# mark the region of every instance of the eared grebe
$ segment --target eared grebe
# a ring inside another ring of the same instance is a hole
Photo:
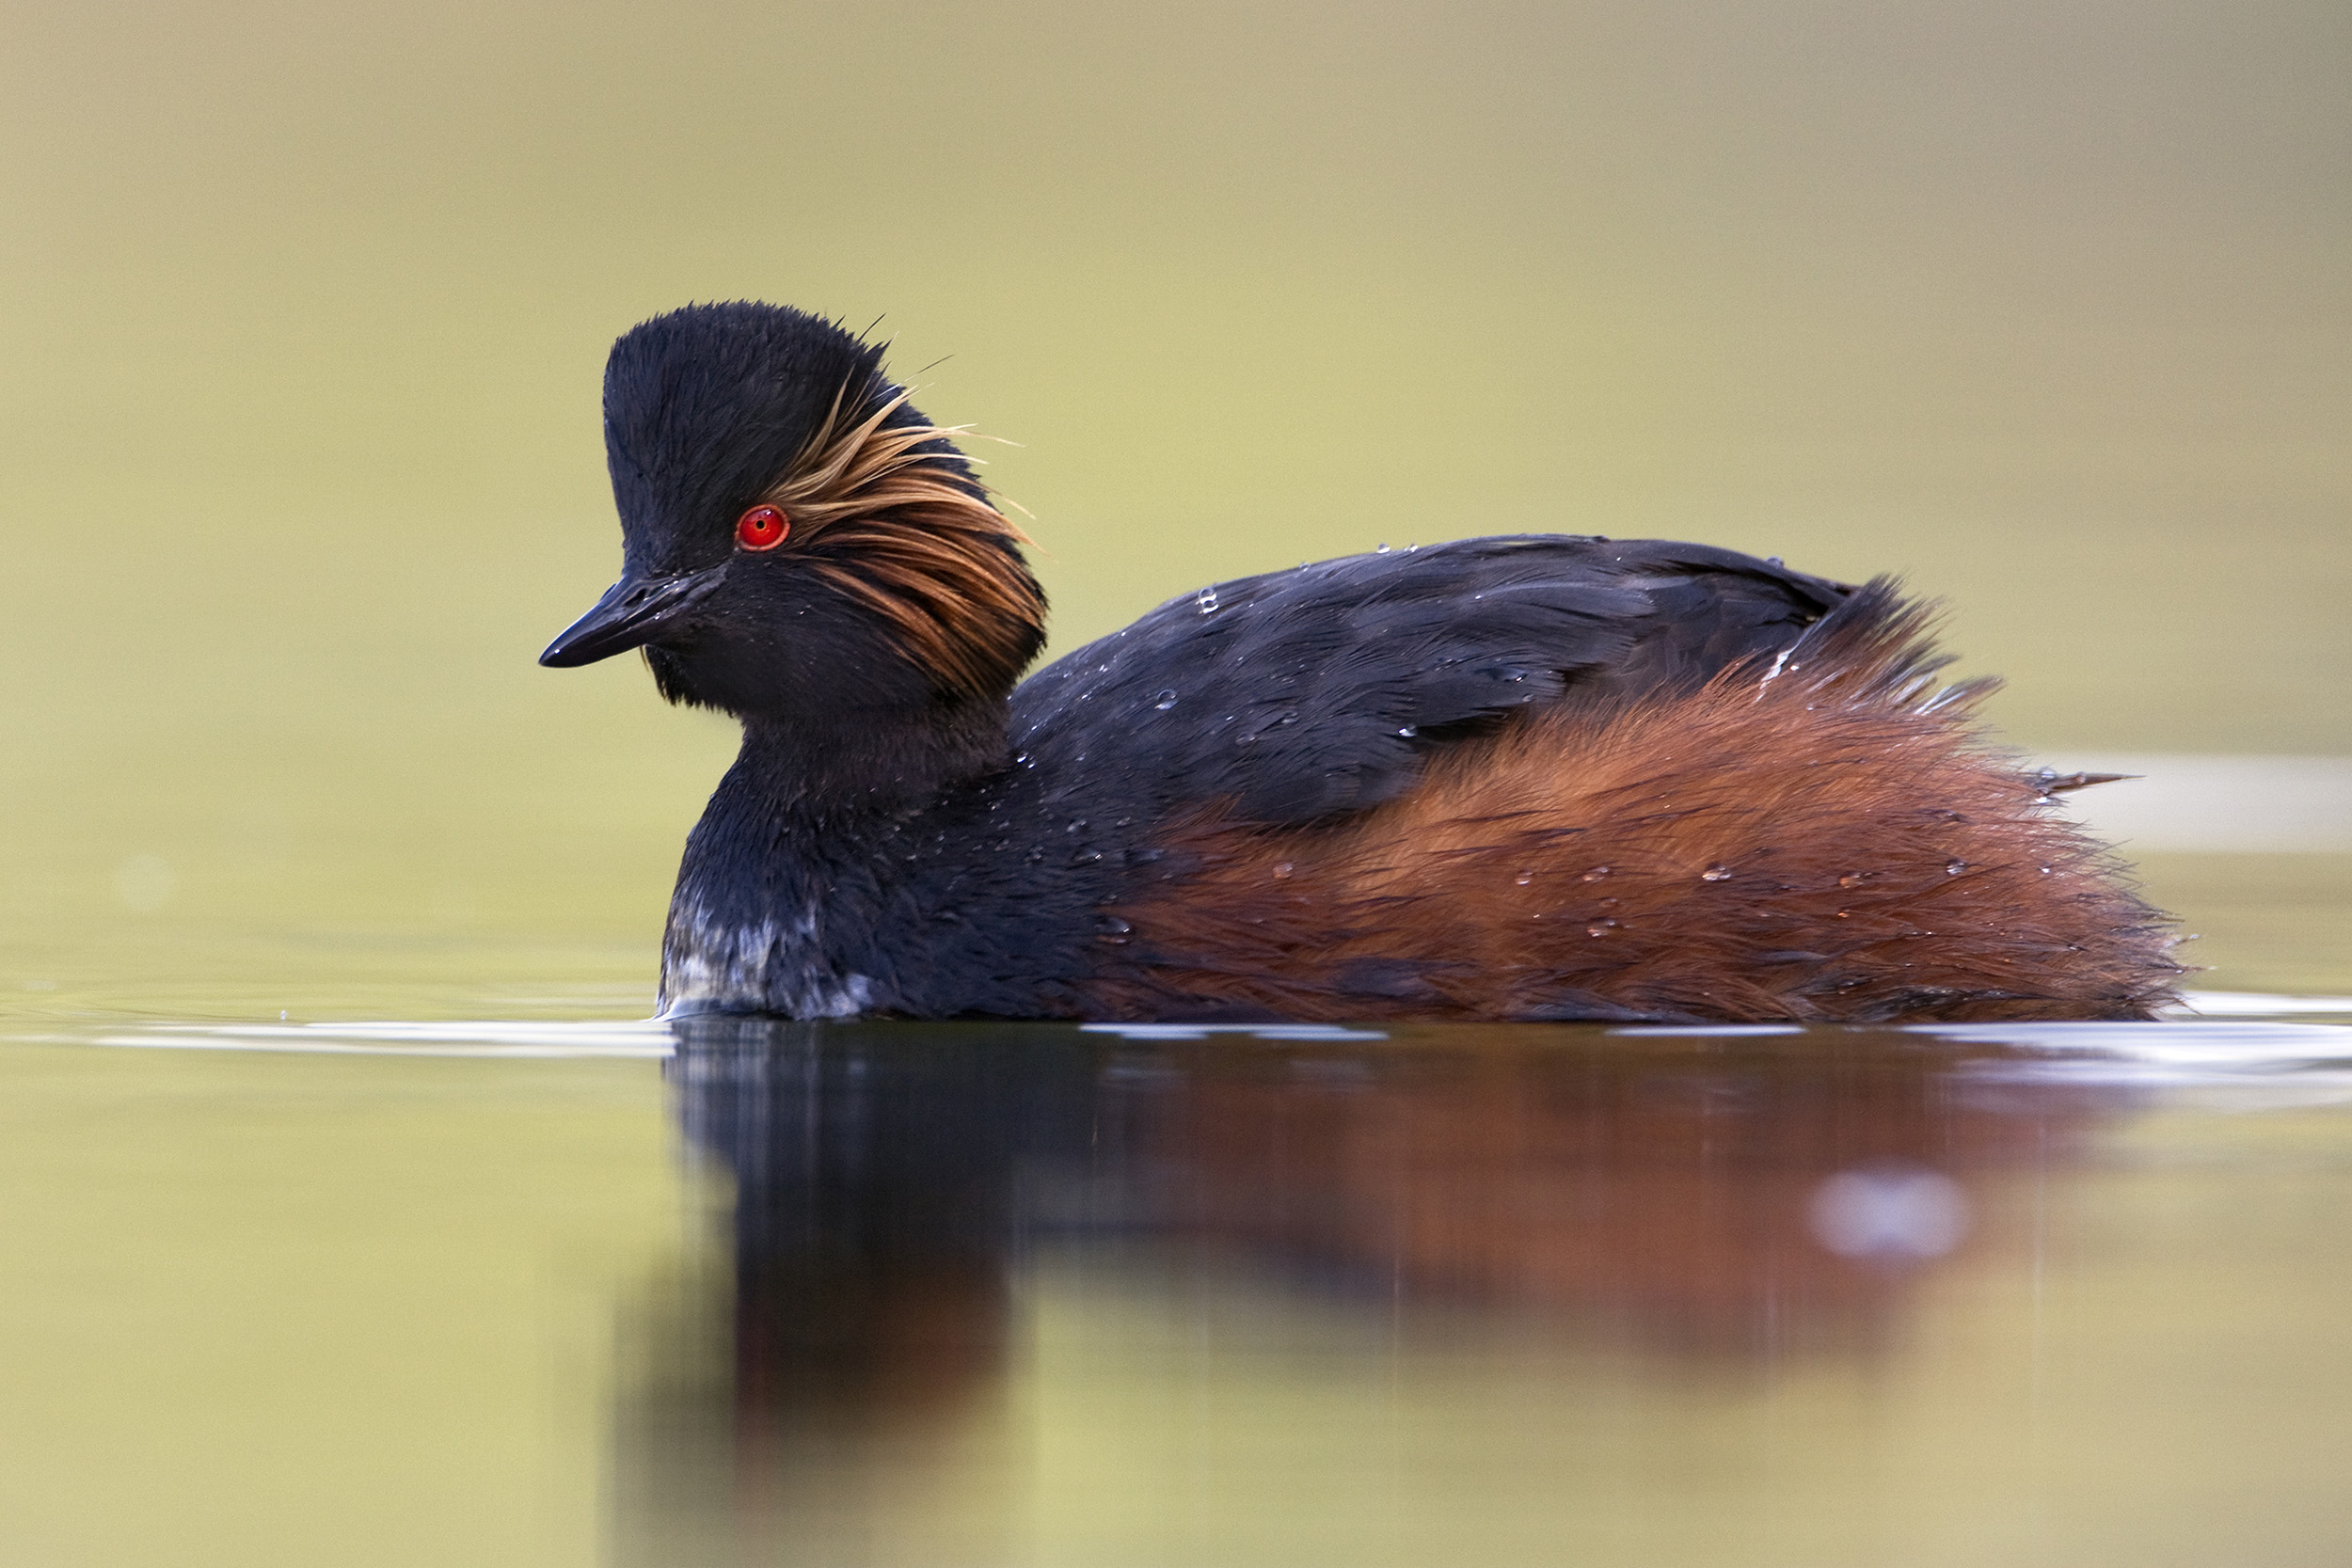
[[[2143,1017],[2174,995],[2168,925],[2049,799],[2066,785],[1986,747],[1970,713],[1988,683],[1939,688],[1924,614],[1883,579],[1856,589],[1708,546],[1560,535],[1490,537],[1343,558],[1200,589],[1015,684],[1043,641],[1044,599],[1008,522],[951,441],[884,375],[880,348],[803,311],[742,303],[691,307],[637,325],[613,346],[603,391],[608,456],[624,533],[624,576],[541,659],[567,667],[641,646],[664,696],[737,715],[744,744],[689,840],[663,943],[663,1011],[899,1017],[1844,1021]]]

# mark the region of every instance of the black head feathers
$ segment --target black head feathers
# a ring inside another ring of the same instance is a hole
[[[896,392],[882,375],[882,350],[831,322],[797,309],[751,302],[690,306],[648,320],[619,338],[607,359],[602,412],[610,469],[631,568],[674,571],[707,565],[725,557],[733,523],[791,464],[843,398],[859,413],[867,403]],[[908,421],[921,423],[920,414],[901,406]]]
[[[993,507],[948,432],[930,425],[883,371],[881,349],[834,324],[789,308],[742,302],[689,307],[640,324],[613,345],[603,391],[608,457],[624,534],[624,578],[542,657],[549,664],[579,664],[641,645],[665,696],[828,735],[881,714],[982,700],[999,704],[1042,642],[1043,598],[1020,552],[1020,531]]]

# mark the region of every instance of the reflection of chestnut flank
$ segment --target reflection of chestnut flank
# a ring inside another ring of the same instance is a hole
[[[843,1016],[1883,1020],[2144,1017],[2173,993],[2165,924],[2009,758],[1985,749],[1969,712],[1983,685],[1938,690],[1922,615],[1883,580],[1857,590],[1710,546],[1552,535],[1490,538],[1343,559],[1205,588],[1015,684],[1043,640],[1043,599],[1009,523],[954,445],[883,372],[880,349],[801,311],[745,304],[689,308],[635,327],[613,347],[604,389],[608,454],[624,531],[625,576],[542,659],[574,665],[642,646],[666,696],[739,715],[744,746],[690,839],[664,939],[665,1009]]]
[[[1413,1032],[1348,1059],[1353,1073],[1299,1071],[1302,1049],[1172,1047],[1167,1078],[1102,1119],[1127,1131],[1129,1162],[1151,1175],[1159,1219],[1205,1243],[1240,1243],[1279,1265],[1312,1259],[1380,1295],[1569,1312],[1658,1348],[1737,1354],[1867,1346],[1885,1337],[1926,1254],[1904,1259],[1842,1257],[1822,1243],[1811,1215],[1813,1198],[1842,1172],[1933,1172],[1956,1183],[1988,1222],[1966,1248],[2007,1245],[1993,1180],[2005,1171],[2065,1164],[2100,1095],[2051,1090],[1994,1109],[1956,1091],[1952,1059],[1903,1036],[1873,1035],[1775,1043],[1563,1039],[1543,1032],[1449,1048],[1446,1031]]]

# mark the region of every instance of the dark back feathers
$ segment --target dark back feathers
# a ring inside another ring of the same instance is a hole
[[[1339,559],[1222,584],[1168,602],[1122,630],[1065,656],[1014,692],[1014,746],[1051,778],[1099,780],[1104,768],[1121,769],[1137,806],[1232,799],[1240,820],[1298,825],[1382,803],[1410,787],[1428,754],[1529,706],[1694,689],[1733,661],[1788,646],[1851,590],[1732,551],[1682,544],[1542,535],[1491,537]]]

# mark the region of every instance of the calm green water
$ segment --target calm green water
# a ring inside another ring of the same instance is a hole
[[[10,1560],[49,1563],[1539,1564],[2324,1563],[2352,1552],[2340,1458],[2352,1435],[2352,1011],[2281,1019],[1901,1031],[707,1025],[682,1035],[631,1022],[316,1024],[20,1016],[1,1051],[0,1539]]]

